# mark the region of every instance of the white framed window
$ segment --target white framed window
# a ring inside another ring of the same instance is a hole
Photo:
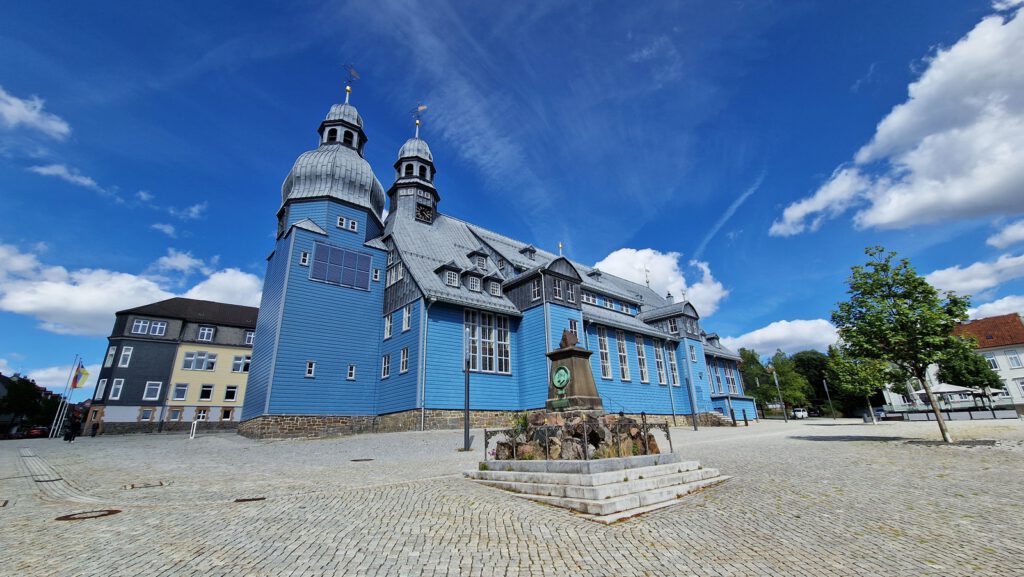
[[[559,279],[553,279],[552,288],[553,288],[552,295],[554,299],[563,300],[562,281]]]
[[[998,370],[999,366],[994,354],[984,354],[985,358],[990,366],[993,370]]]
[[[606,297],[605,297],[604,301],[604,305],[606,309],[614,310],[615,308],[615,303],[613,299]]]
[[[208,409],[204,408],[199,408],[201,409],[196,409],[195,418],[196,421],[207,421]]]
[[[568,331],[578,338],[579,338],[579,334],[578,321],[575,319],[568,319]]]
[[[214,371],[216,367],[217,357],[217,353],[209,353],[205,351],[185,352],[182,368],[185,370],[191,370]]]
[[[689,345],[689,350],[690,358],[691,362],[696,363],[697,361],[697,356],[696,347],[693,345]]]
[[[109,400],[117,400],[120,398],[123,388],[124,382],[124,378],[116,378],[112,380],[111,392],[110,390]]]
[[[671,383],[674,386],[680,386],[680,384],[675,347],[673,344],[669,343],[667,348],[669,368]]]
[[[225,388],[224,401],[237,401],[238,386],[236,385],[229,385]]]
[[[499,374],[511,374],[510,361],[510,341],[509,318],[503,315],[497,315],[496,318],[497,370]]]
[[[481,280],[477,277],[471,275],[468,279],[468,288],[472,291],[477,292],[481,292]]]
[[[309,266],[309,251],[301,251],[300,255],[299,264],[302,266]]]
[[[140,408],[140,412],[139,421],[152,421],[155,413],[154,409],[149,407]]]
[[[630,381],[631,377],[628,358],[626,339],[624,331],[618,330],[616,333],[617,348],[620,371],[620,377],[622,381]]]
[[[666,374],[664,364],[664,359],[662,345],[662,341],[659,339],[654,339],[653,344],[655,356],[657,376],[658,375],[659,384],[667,384]]]
[[[94,400],[102,400],[106,389],[107,379],[99,379],[94,396]]]
[[[645,338],[638,334],[635,337],[636,349],[640,374],[640,379],[641,383],[649,383],[649,378],[648,369],[646,361],[645,346]]]
[[[627,313],[629,313],[629,306],[627,303],[623,302],[619,302],[618,305],[620,312]]]
[[[172,395],[172,400],[178,401],[182,401],[186,400],[188,392],[189,385],[186,383],[177,383],[174,387]]]
[[[542,295],[542,281],[540,277],[534,279],[531,286],[532,290],[531,300],[535,301],[540,299]]]
[[[610,361],[610,355],[608,346],[608,342],[606,330],[604,327],[598,327],[598,336],[600,357],[601,377],[605,379],[611,379],[612,377]]]
[[[381,378],[388,378],[390,374],[390,354],[386,354],[382,356],[381,373]]]
[[[356,380],[356,364],[349,364],[347,368],[347,373],[346,380]]]
[[[306,365],[305,374],[305,378],[315,378],[315,368],[316,364],[315,361],[307,361]]]
[[[150,334],[154,336],[163,336],[166,334],[167,324],[169,324],[165,321],[152,321],[151,323]]]
[[[506,262],[503,258],[499,258],[497,262],[497,266],[499,270],[502,274],[505,274],[506,270]]]
[[[1021,360],[1016,350],[1012,349],[1006,351],[1006,356],[1009,363],[1010,368],[1021,368],[1022,366]]]
[[[386,286],[390,286],[397,283],[404,278],[404,265],[401,263],[396,263],[387,270],[385,282]]]
[[[499,282],[495,281],[489,281],[489,293],[493,296],[500,297],[502,293],[501,292],[501,286]]]
[[[199,401],[211,401],[213,397],[214,389],[214,384],[202,384],[199,396]]]
[[[346,220],[344,216],[338,216],[337,219],[337,227],[343,229],[346,227]]]
[[[387,265],[389,266],[395,262],[397,258],[396,251],[392,249],[388,251],[387,256]]]
[[[456,271],[446,270],[445,280],[446,284],[451,287],[459,287],[459,275]]]
[[[169,411],[168,416],[168,421],[176,422],[181,420],[182,413],[183,413],[182,409],[174,408]]]
[[[668,318],[668,324],[669,332],[672,334],[678,334],[678,326],[676,318]]]
[[[237,373],[248,373],[249,371],[251,360],[251,355],[245,355],[243,356],[234,356],[232,366],[232,372]]]
[[[410,330],[411,326],[412,306],[411,304],[403,306],[402,323],[402,331],[404,332]]]
[[[372,280],[375,281],[379,281],[380,279],[380,269],[374,268],[372,274]]]
[[[581,291],[581,302],[588,304],[596,304],[596,298],[594,294],[584,290],[585,291]]]
[[[116,350],[116,346],[112,346],[108,348],[106,357],[104,363],[103,367],[111,367],[114,361]]]
[[[487,270],[487,259],[485,256],[477,255],[475,258],[475,263],[478,268],[482,270]]]
[[[387,314],[384,318],[384,328],[383,339],[389,339],[392,335],[392,314]]]
[[[118,363],[118,367],[122,368],[129,367],[131,358],[132,357],[133,347],[126,346],[122,348],[120,357]]]
[[[464,344],[469,357],[470,370],[475,371],[507,374],[511,373],[510,364],[510,334],[508,317],[467,309],[464,314],[465,332],[467,340]]]
[[[350,219],[348,222],[348,227],[347,227],[349,231],[356,232],[358,231],[358,221],[354,220],[355,219]]]
[[[254,342],[254,331],[246,331],[245,338],[245,345],[252,346]]]
[[[566,297],[568,302],[574,303],[576,302],[575,289],[575,285],[569,281],[566,285]]]
[[[730,394],[739,394],[735,377],[734,370],[731,366],[726,366],[724,369],[726,380]]]
[[[408,369],[409,351],[407,346],[401,350],[400,359],[400,373],[407,373]]]
[[[215,327],[209,326],[200,326],[198,333],[197,340],[203,342],[209,342],[213,341],[215,333]]]
[[[149,320],[141,319],[135,319],[132,328],[131,332],[134,334],[146,334],[149,332],[150,322]]]
[[[220,421],[231,421],[233,417],[234,412],[234,408],[221,408]]]
[[[151,401],[159,399],[160,391],[162,386],[162,382],[154,381],[147,381],[143,396],[143,400]]]
[[[1024,378],[1014,378],[1013,380],[1014,382],[1018,387],[1022,395],[1024,395]]]

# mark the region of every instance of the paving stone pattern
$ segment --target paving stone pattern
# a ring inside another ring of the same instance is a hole
[[[255,441],[229,433],[206,434],[190,441],[183,435],[82,436],[74,445],[44,438],[0,443],[0,521],[0,574],[23,576],[449,575],[453,576],[682,575],[838,575],[1024,575],[1024,504],[1019,489],[1024,468],[1024,422],[951,422],[953,434],[966,439],[997,439],[995,446],[948,447],[906,443],[907,439],[937,439],[935,423],[885,423],[878,425],[814,419],[795,423],[768,422],[737,428],[672,429],[676,452],[735,477],[728,482],[682,499],[679,504],[610,527],[461,478],[460,472],[482,459],[480,431],[472,453],[459,453],[461,431],[396,433],[316,440]],[[98,509],[122,509],[120,514],[78,521],[54,521],[58,516]],[[42,491],[34,476],[59,474],[68,490]],[[236,504],[236,497],[267,499]]]

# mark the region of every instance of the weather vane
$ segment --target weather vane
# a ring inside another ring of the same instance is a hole
[[[426,111],[428,107],[421,102],[413,109],[410,112],[413,116],[415,120],[415,137],[419,139],[419,128],[421,124],[421,119],[422,113]]]
[[[355,80],[359,80],[360,76],[352,64],[345,64],[343,67],[345,68],[346,72],[345,100],[345,104],[349,104],[349,99],[352,89],[352,84]]]

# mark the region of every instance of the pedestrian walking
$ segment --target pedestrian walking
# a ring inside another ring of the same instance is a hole
[[[67,431],[65,435],[65,442],[73,443],[75,439],[81,432],[81,423],[77,417],[73,417],[68,424]]]

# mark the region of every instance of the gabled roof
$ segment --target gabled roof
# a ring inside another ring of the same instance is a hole
[[[620,313],[584,302],[581,307],[584,320],[596,322],[600,324],[667,340],[679,340],[678,335],[671,335],[641,321],[631,315]]]
[[[957,335],[969,335],[974,337],[977,341],[979,349],[991,348],[1014,345],[1024,345],[1024,322],[1018,313],[997,316],[971,321],[954,327],[953,333]]]
[[[639,315],[642,320],[647,321],[674,316],[682,314],[687,314],[699,318],[699,316],[695,309],[689,301],[681,301],[654,308],[647,308]]]
[[[714,356],[737,360],[741,360],[741,356],[721,344],[719,336],[715,333],[708,334],[702,332],[704,353]]]
[[[177,319],[193,322],[249,328],[255,328],[259,308],[253,307],[177,297],[154,303],[116,312],[118,315],[127,314],[132,314]]]
[[[325,230],[309,218],[305,218],[298,221],[291,225],[292,227],[304,229],[322,235],[328,235],[327,231]]]

